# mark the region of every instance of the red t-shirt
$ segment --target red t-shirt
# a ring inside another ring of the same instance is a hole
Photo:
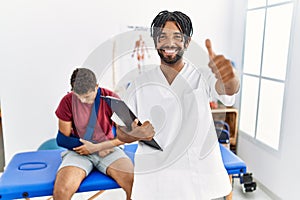
[[[70,92],[62,98],[58,107],[55,113],[58,118],[64,121],[72,122],[72,134],[77,137],[84,138],[85,131],[88,124],[93,104],[82,103],[74,93]],[[109,105],[101,98],[100,100],[100,104],[98,112],[97,121],[96,125],[95,125],[93,137],[93,141],[100,142],[115,138],[112,132],[112,127],[113,121],[112,123],[111,117],[113,113]],[[111,96],[119,98],[117,94],[105,88],[101,88],[101,96]]]

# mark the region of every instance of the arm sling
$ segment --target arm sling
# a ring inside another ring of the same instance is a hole
[[[97,115],[99,110],[100,104],[101,89],[99,87],[97,93],[97,94],[93,105],[92,108],[89,120],[83,140],[84,139],[93,142],[92,138],[94,131],[95,126],[97,119]],[[83,145],[84,144],[80,142],[79,138],[72,136],[66,136],[62,133],[59,130],[56,139],[58,145],[66,148],[70,150],[73,150],[73,148]]]

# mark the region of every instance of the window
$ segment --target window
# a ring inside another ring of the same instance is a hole
[[[288,62],[288,55],[291,25],[293,14],[293,1],[275,0],[248,0],[248,4],[246,26],[244,46],[244,55],[243,62],[242,83],[240,112],[240,131],[267,145],[278,151],[279,144],[284,93],[285,79]]]

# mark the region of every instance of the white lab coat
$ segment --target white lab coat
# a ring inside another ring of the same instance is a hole
[[[140,142],[135,157],[135,170],[132,200],[187,200],[211,199],[225,196],[231,192],[231,186],[228,175],[224,167],[221,156],[214,127],[209,104],[211,97],[219,99],[226,105],[234,103],[234,96],[230,96],[218,95],[215,90],[215,84],[216,80],[207,66],[208,71],[202,71],[186,63],[184,67],[179,73],[170,86],[166,80],[159,66],[139,76],[136,80],[131,83],[125,100],[142,123],[148,119],[153,125],[156,132],[155,139],[162,147],[163,151],[156,150]]]

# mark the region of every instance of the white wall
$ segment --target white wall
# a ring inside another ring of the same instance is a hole
[[[53,0],[18,0],[1,0],[0,5],[0,96],[2,108],[6,164],[16,152],[34,150],[45,140],[55,136],[57,128],[57,120],[54,113],[60,99],[69,89],[69,78],[75,66],[81,65],[92,51],[102,43],[120,32],[120,28],[128,25],[149,26],[154,16],[161,10],[180,10],[188,14],[192,19],[195,30],[193,39],[203,47],[205,38],[211,38],[216,52],[221,52],[233,59],[240,67],[242,62],[243,37],[244,33],[244,18],[245,1],[227,0],[197,0],[173,0],[163,1],[159,0],[147,1],[133,0],[129,1],[108,1],[90,0],[86,1],[72,0],[57,1]],[[249,141],[247,137],[240,135],[238,146],[238,153],[246,162],[249,170],[253,172],[255,178],[282,199],[296,199],[299,176],[298,171],[300,167],[297,161],[297,154],[300,150],[300,137],[298,129],[300,122],[298,115],[300,111],[300,105],[298,101],[300,94],[297,89],[300,81],[298,77],[300,73],[300,58],[296,55],[300,50],[300,5],[297,3],[297,11],[290,66],[288,73],[286,88],[282,137],[279,152],[275,153],[253,142]]]
[[[90,0],[86,1],[74,0],[26,0],[1,0],[0,5],[0,93],[3,118],[3,128],[6,162],[7,164],[13,155],[18,152],[36,149],[43,141],[56,135],[57,127],[57,121],[54,112],[61,98],[69,89],[69,79],[74,67],[82,64],[90,53],[103,42],[119,32],[120,28],[128,25],[149,26],[157,13],[162,10],[180,10],[186,13],[192,18],[195,29],[194,40],[204,45],[204,38],[210,37],[217,52],[225,53],[229,51],[230,25],[229,17],[232,12],[232,7],[228,5],[231,1],[219,1],[215,0],[207,1],[185,0],[187,1],[175,0],[163,1],[159,0],[145,1],[136,0],[126,1],[118,1],[114,0],[108,1]]]
[[[300,59],[299,55],[300,49],[300,6],[299,1],[294,1],[299,3],[295,5],[295,20],[293,26],[294,33],[291,38],[291,42],[289,70],[287,71],[286,86],[286,90],[284,99],[285,103],[283,113],[282,127],[279,152],[273,151],[260,143],[252,140],[247,136],[240,134],[238,142],[238,155],[243,158],[247,164],[249,171],[253,172],[255,179],[257,180],[270,190],[278,198],[286,200],[293,199],[299,199],[299,194],[298,190],[300,185],[299,182],[300,176],[298,172],[300,168],[300,163],[298,160],[298,154],[300,151],[300,138],[299,129],[300,119],[299,115],[300,111],[300,106],[299,102],[300,96],[299,89],[300,81],[299,77],[300,71]],[[243,22],[238,22],[236,26],[240,29],[242,29],[240,26]]]

